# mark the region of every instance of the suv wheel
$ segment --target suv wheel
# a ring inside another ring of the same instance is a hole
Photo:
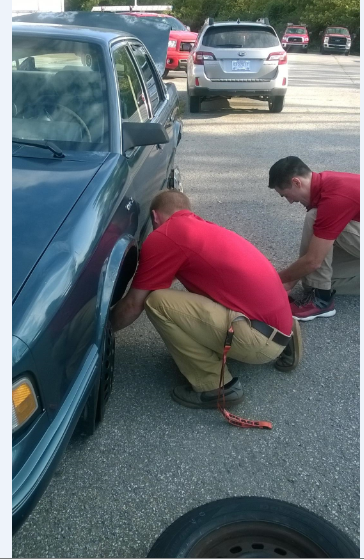
[[[268,101],[269,111],[273,113],[278,113],[282,111],[283,110],[284,102],[284,96],[277,96],[273,97]]]
[[[350,52],[350,50],[346,50],[348,51],[345,51],[345,56],[349,56]]]
[[[189,109],[191,113],[199,113],[201,108],[201,98],[197,96],[189,96]]]

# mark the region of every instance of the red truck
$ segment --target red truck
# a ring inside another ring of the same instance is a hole
[[[146,12],[129,12],[127,16],[147,17],[155,19],[157,21],[161,20],[169,25],[171,29],[169,39],[165,71],[163,77],[167,77],[169,71],[186,71],[187,65],[187,61],[189,54],[193,47],[198,33],[191,32],[190,29],[176,18],[170,15]]]
[[[321,40],[321,45],[320,50],[321,54],[331,53],[329,52],[337,53],[341,52],[345,54],[345,55],[349,55],[352,41],[352,38],[355,39],[356,35],[355,34],[351,37],[348,29],[344,27],[338,26],[328,26],[325,30],[320,32]]]
[[[304,24],[299,25],[287,24],[287,27],[282,38],[282,47],[287,51],[292,48],[298,48],[302,51],[306,53],[308,52],[309,38],[309,34],[306,25]]]

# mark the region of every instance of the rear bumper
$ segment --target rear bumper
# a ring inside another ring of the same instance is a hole
[[[286,94],[287,88],[275,88],[267,90],[260,89],[258,90],[248,89],[250,90],[232,90],[210,89],[203,87],[193,87],[188,90],[190,96],[205,97],[205,98],[218,97],[261,97],[259,96],[266,97],[283,96]]]

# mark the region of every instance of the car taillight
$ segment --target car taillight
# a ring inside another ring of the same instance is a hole
[[[287,54],[284,50],[283,52],[280,52],[270,53],[267,58],[267,61],[271,61],[276,60],[278,61],[278,65],[285,64],[287,63]]]
[[[197,51],[193,53],[193,60],[194,64],[199,65],[203,65],[205,61],[209,61],[216,60],[216,59],[213,53],[209,52],[199,51]]]

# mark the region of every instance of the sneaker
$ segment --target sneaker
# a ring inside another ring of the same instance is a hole
[[[216,408],[218,401],[218,389],[212,390],[210,391],[198,392],[193,389],[191,385],[186,385],[184,386],[177,386],[172,392],[171,396],[175,401],[184,406],[192,408]],[[243,399],[243,390],[238,378],[233,378],[233,383],[229,382],[228,387],[224,389],[225,397],[225,401],[226,405],[239,404]]]
[[[291,337],[289,343],[275,362],[274,367],[278,370],[282,372],[288,372],[296,368],[299,363],[301,359],[303,350],[303,346],[300,327],[298,322],[295,317],[293,324]]]
[[[301,321],[310,321],[317,317],[332,317],[337,313],[334,304],[334,297],[335,291],[333,291],[329,301],[322,300],[317,296],[314,289],[309,292],[304,294],[302,298],[294,300],[291,304],[290,303],[293,317]]]

